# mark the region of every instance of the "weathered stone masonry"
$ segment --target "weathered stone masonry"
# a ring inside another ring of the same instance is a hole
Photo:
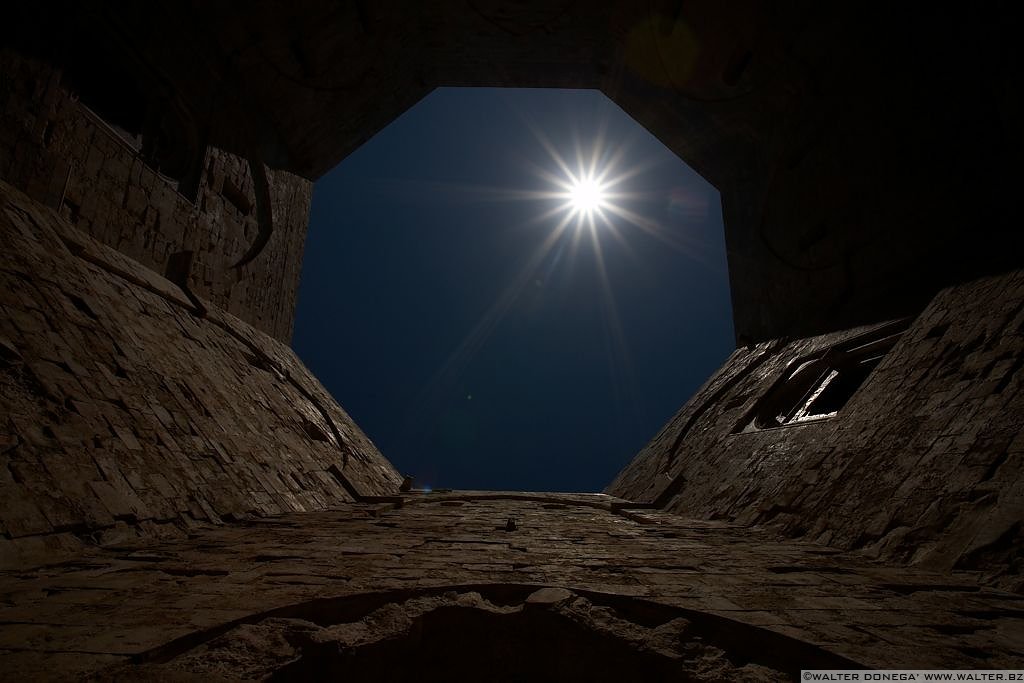
[[[54,208],[74,226],[162,275],[173,253],[194,252],[189,284],[198,295],[284,342],[290,341],[312,185],[309,181],[284,171],[269,171],[274,231],[258,262],[234,268],[258,234],[253,182],[246,160],[211,147],[205,151],[197,196],[193,201],[178,192],[174,181],[149,168],[128,138],[91,111],[63,84],[60,70],[0,48],[0,177],[45,205]]]
[[[328,676],[358,680],[787,680],[806,667],[1024,667],[1022,616],[1024,278],[1018,206],[1024,57],[1009,4],[833,3],[692,0],[637,2],[199,2],[104,3],[39,0],[6,6],[0,28],[0,674],[21,679],[298,680]],[[602,494],[399,491],[402,479],[288,348],[313,181],[436,86],[597,87],[721,190],[738,350]],[[871,340],[901,315],[906,330],[891,348]],[[826,374],[867,346],[880,362]],[[267,236],[254,261],[234,266]]]
[[[938,566],[987,569],[1019,589],[1024,507],[1024,433],[1020,430],[1024,413],[1024,271],[998,276],[943,290],[914,322],[836,417],[747,433],[736,433],[751,410],[783,372],[796,361],[871,329],[863,328],[795,341],[776,340],[737,350],[718,373],[677,414],[608,488],[609,493],[636,500],[655,501],[682,513],[772,526],[788,534],[848,548],[858,548],[889,560]]]
[[[527,633],[511,634],[475,619],[473,592],[501,608],[517,608],[542,585],[562,587],[559,603],[573,605],[573,593],[587,600],[575,607],[609,622],[608,642],[589,646],[586,658],[600,658],[598,651],[632,642],[634,679],[663,680],[643,665],[644,642],[663,630],[660,648],[676,671],[668,680],[737,681],[792,680],[801,667],[833,668],[875,666],[995,668],[1019,666],[1023,644],[1018,596],[977,586],[975,572],[940,573],[882,565],[818,544],[775,540],[770,533],[729,523],[695,520],[661,511],[631,509],[627,501],[598,494],[457,492],[407,495],[392,504],[341,504],[335,511],[291,514],[197,531],[188,539],[126,543],[87,549],[71,562],[0,574],[0,620],[18,623],[0,627],[0,657],[9,675],[38,676],[44,660],[53,671],[94,673],[115,666],[97,680],[175,680],[184,675],[248,680],[277,671],[302,656],[308,661],[340,651],[351,659],[342,671],[358,681],[385,676],[381,671],[356,675],[354,658],[364,649],[373,651],[373,631],[391,623],[394,637],[409,629],[414,642],[439,636],[453,658],[469,658],[484,645],[470,645],[480,633],[505,655],[492,655],[475,670],[494,680],[543,655]],[[407,600],[442,599],[452,620],[438,624],[408,614]],[[545,637],[564,654],[549,665],[566,667],[563,679],[574,680],[577,670],[571,635],[555,632]],[[435,680],[423,661],[402,648],[389,659],[414,665],[416,680]],[[330,642],[349,629],[364,635],[340,649]],[[517,521],[516,531],[504,530],[510,517]],[[694,656],[689,649],[718,651]],[[323,678],[323,669],[304,678]]]
[[[2,361],[3,466],[0,470],[0,548],[4,565],[15,563],[21,553],[52,545],[77,545],[89,533],[102,541],[128,534],[176,534],[192,524],[291,511],[322,509],[357,496],[390,493],[398,488],[398,475],[287,347],[213,306],[198,318],[190,301],[170,282],[89,238],[6,185],[0,184],[0,230],[7,253],[0,286]]]

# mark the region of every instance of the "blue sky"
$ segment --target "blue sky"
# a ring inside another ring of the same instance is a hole
[[[437,89],[338,165],[315,184],[293,340],[294,349],[394,465],[422,485],[468,489],[600,491],[734,349],[720,202],[717,191],[608,99],[596,91],[477,89]],[[607,182],[604,213],[610,225],[595,214],[594,227],[565,211],[567,171],[583,178],[591,168]]]

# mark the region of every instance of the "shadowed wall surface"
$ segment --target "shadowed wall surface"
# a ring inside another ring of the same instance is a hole
[[[290,341],[312,186],[307,180],[283,171],[269,173],[275,230],[258,264],[232,268],[258,233],[252,173],[244,158],[212,148],[199,152],[196,195],[188,198],[178,190],[177,183],[152,168],[143,160],[139,144],[132,135],[107,123],[63,84],[60,71],[7,50],[0,52],[0,65],[6,77],[0,84],[0,177],[65,217],[75,227],[160,274],[166,273],[173,254],[186,251],[194,254],[188,283],[199,295],[286,343]]]
[[[1020,373],[1024,351],[1024,278],[1020,272],[981,280],[943,291],[913,323],[834,418],[744,432],[754,408],[781,376],[807,358],[872,331],[870,327],[795,341],[781,340],[738,349],[718,373],[676,415],[607,489],[609,493],[691,514],[772,526],[792,536],[803,536],[847,548],[865,549],[870,555],[934,566],[985,569],[1019,589],[1024,506],[1020,493],[1024,440],[1019,419],[1024,412],[1024,373]]]
[[[1013,219],[1016,169],[1021,147],[1020,47],[997,2],[947,8],[908,2],[884,10],[858,4],[743,2],[548,3],[446,2],[417,5],[391,0],[378,3],[150,3],[113,9],[100,3],[39,3],[19,8],[8,23],[9,39],[70,70],[68,82],[92,82],[80,74],[112,72],[114,63],[125,85],[121,98],[179,112],[165,125],[183,137],[310,178],[318,177],[436,86],[468,85],[599,88],[722,192],[737,339],[762,341],[786,334],[804,336],[916,313],[945,285],[1019,266],[1024,247]],[[296,273],[301,251],[293,248],[278,269]]]
[[[0,188],[0,233],[7,248],[0,299],[4,314],[0,334],[4,467],[0,472],[0,522],[3,565],[16,565],[20,554],[45,545],[80,544],[77,534],[105,539],[123,536],[177,534],[194,523],[323,508],[354,497],[394,491],[400,482],[398,475],[287,347],[216,308],[199,317],[182,290],[138,264],[97,243],[4,184]]]
[[[941,573],[883,566],[823,545],[774,540],[758,530],[629,508],[627,502],[605,495],[462,492],[406,495],[399,504],[340,504],[335,511],[297,514],[194,532],[192,539],[122,544],[89,551],[66,564],[0,574],[0,591],[14,599],[0,607],[0,618],[20,625],[0,628],[0,652],[7,672],[32,677],[44,670],[97,674],[95,681],[147,676],[160,680],[186,680],[192,676],[255,680],[302,659],[315,670],[354,675],[377,639],[406,637],[423,642],[440,635],[422,613],[447,608],[453,620],[439,623],[450,634],[441,643],[470,642],[462,628],[501,633],[500,624],[476,622],[456,609],[516,610],[540,587],[555,587],[524,608],[572,610],[561,618],[606,637],[606,655],[623,646],[634,653],[630,668],[643,677],[665,675],[642,658],[660,652],[680,678],[686,670],[697,680],[792,680],[800,668],[886,667],[893,663],[912,668],[1019,668],[1024,647],[1018,596],[976,586],[974,572]],[[538,660],[541,653],[523,651],[527,636],[507,641],[515,657],[488,659],[488,668],[503,660],[508,671]],[[578,679],[581,669],[562,656],[545,669]],[[575,637],[555,632],[551,641],[572,649]],[[353,658],[330,663],[340,644]],[[399,666],[405,656],[396,652],[390,666]],[[433,597],[434,605],[414,604]]]
[[[1021,238],[1014,204],[1021,144],[1020,51],[1008,5],[876,7],[817,3],[516,3],[446,1],[411,7],[396,0],[377,3],[135,3],[37,3],[13,7],[3,26],[0,140],[2,266],[0,488],[0,657],[5,671],[36,677],[138,673],[241,676],[339,666],[326,652],[358,644],[358,662],[376,661],[379,637],[412,649],[418,624],[509,626],[539,604],[536,629],[575,620],[562,634],[570,645],[609,637],[608,654],[632,647],[637,670],[778,678],[810,661],[882,667],[1024,667],[1020,601]],[[737,337],[741,348],[610,487],[619,496],[412,491],[287,347],[311,179],[320,175],[437,85],[598,87],[722,191]],[[850,342],[868,346],[878,325],[905,316],[909,329],[852,383]],[[217,659],[260,639],[277,644],[266,660]],[[825,384],[837,376],[848,393],[841,402]],[[826,395],[835,415],[807,413]]]

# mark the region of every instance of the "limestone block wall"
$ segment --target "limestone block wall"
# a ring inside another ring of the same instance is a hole
[[[214,673],[222,680],[323,680],[337,671],[336,680],[445,682],[464,681],[743,681],[764,683],[799,679],[799,668],[1020,668],[1024,661],[1024,635],[1019,596],[978,585],[976,574],[881,566],[856,555],[805,542],[781,541],[762,530],[625,507],[625,501],[600,494],[438,493],[409,493],[390,503],[353,503],[329,512],[293,514],[197,531],[187,539],[152,540],[87,549],[71,561],[0,572],[0,659],[9,680],[206,681]],[[577,604],[573,594],[593,600],[593,611],[557,614],[556,629],[518,619],[547,606]],[[493,602],[514,625],[474,618],[481,596]],[[587,612],[598,618],[601,637],[577,650],[575,630],[588,625]],[[680,668],[661,674],[642,657],[653,646]],[[439,600],[436,620],[406,609],[408,601]],[[359,667],[370,651],[391,663]],[[451,661],[474,664],[465,674],[450,672]],[[630,667],[613,670],[605,656],[610,652]]]
[[[607,492],[634,500],[654,502],[683,514],[772,526],[788,534],[847,548],[857,548],[889,560],[986,571],[1011,577],[1021,575],[1022,523],[1024,519],[1024,372],[1024,272],[1019,271],[946,289],[934,298],[835,418],[738,434],[758,401],[795,361],[872,329],[862,328],[800,340],[778,340],[736,350],[727,362],[616,478]]]
[[[151,169],[141,158],[138,143],[88,109],[62,84],[60,71],[8,50],[0,50],[0,178],[54,209],[76,227],[160,274],[165,272],[170,256],[183,250],[195,253],[189,286],[201,296],[282,341],[290,341],[312,186],[309,181],[284,171],[266,170],[270,187],[274,233],[259,258],[240,268],[233,268],[254,241],[259,230],[253,182],[247,160],[211,147],[206,150],[198,191],[194,199],[180,193],[176,182]]]
[[[0,276],[0,557],[12,560],[27,549],[77,543],[87,535],[106,541],[124,536],[176,534],[193,525],[289,511],[324,510],[344,501],[397,491],[401,478],[287,346],[207,302],[194,299],[158,275],[77,230],[46,208],[0,181],[0,240],[6,253]],[[202,317],[194,302],[208,308]]]

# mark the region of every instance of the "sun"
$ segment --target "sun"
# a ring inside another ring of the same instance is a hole
[[[570,207],[580,216],[589,216],[605,206],[605,196],[604,189],[598,181],[591,177],[586,177],[575,181],[570,188],[568,200]]]

